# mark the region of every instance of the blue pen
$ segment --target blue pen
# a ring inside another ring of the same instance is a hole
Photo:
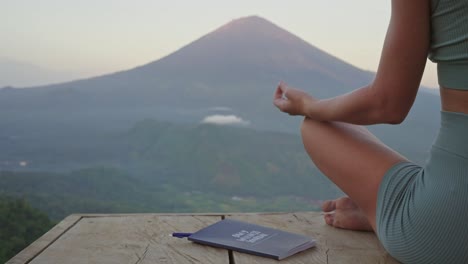
[[[172,237],[182,238],[186,238],[192,235],[192,233],[172,233]]]

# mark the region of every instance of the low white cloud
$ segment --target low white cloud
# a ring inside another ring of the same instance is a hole
[[[201,123],[209,124],[224,125],[239,125],[246,126],[250,124],[250,122],[243,119],[234,115],[212,115],[204,118]]]

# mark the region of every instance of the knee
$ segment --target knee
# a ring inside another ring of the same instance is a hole
[[[306,117],[305,117],[301,124],[300,130],[301,132],[302,137],[304,137],[306,135],[307,131],[311,131],[310,130],[314,125],[315,122],[318,122]]]
[[[333,132],[333,128],[334,124],[333,123],[318,121],[305,117],[301,124],[301,128],[300,128],[302,140],[304,145],[306,149],[314,147],[323,145],[324,143],[328,143],[334,139],[330,137]]]
[[[302,138],[304,135],[305,130],[306,130],[308,119],[306,116],[301,123],[300,130]]]
[[[316,127],[318,122],[311,119],[307,117],[305,117],[301,124],[300,130],[301,134],[302,141],[305,148],[307,149],[307,146],[314,145],[313,140],[314,142],[314,138],[311,133],[312,131],[316,131],[317,130]]]

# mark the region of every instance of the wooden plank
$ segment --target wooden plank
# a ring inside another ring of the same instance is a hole
[[[163,216],[209,216],[222,217],[225,215],[222,213],[127,213],[121,214],[115,213],[117,214],[80,214],[81,216],[85,218],[108,217],[123,217],[132,216],[130,217],[139,216],[145,216],[143,217],[152,216],[156,217]]]
[[[190,242],[185,239],[179,239],[168,236],[172,232],[193,232],[220,220],[219,216],[188,216],[136,215],[128,215],[119,217],[108,216],[98,217],[85,217],[38,256],[31,261],[32,264],[39,264],[70,263],[74,264],[89,263],[103,264],[112,263],[136,263],[140,264],[157,263],[229,263],[228,251],[200,245]]]
[[[350,264],[348,263],[357,264],[368,264],[372,263],[379,264],[396,264],[400,263],[391,257],[391,256],[384,252],[378,251],[352,249],[344,250],[338,250],[330,249],[327,253],[328,259],[328,263],[339,264]]]
[[[20,264],[29,263],[32,259],[38,255],[54,242],[64,233],[72,227],[81,219],[81,215],[70,215],[38,239],[7,262],[5,264]]]
[[[362,232],[346,230],[331,227],[325,224],[323,220],[323,216],[318,213],[310,212],[295,213],[295,216],[302,221],[308,223],[310,227],[317,230],[316,236],[324,245],[327,250],[327,257],[330,263],[370,263],[384,263],[388,264],[399,263],[387,253],[373,232]]]
[[[318,241],[316,249],[308,250],[281,261],[281,263],[292,263],[296,264],[309,263],[313,264],[326,263],[351,263],[355,264],[360,263],[365,264],[386,263],[399,263],[389,256],[380,244],[374,233],[370,232],[359,232],[339,229],[331,227],[325,224],[323,220],[323,216],[316,212],[303,212],[301,213],[295,213],[279,215],[263,215],[259,216],[251,215],[235,214],[226,216],[226,217],[263,225],[283,230],[306,235],[313,237]],[[236,264],[253,263],[271,263],[271,260],[265,258],[234,252],[234,259]]]
[[[229,263],[229,255],[227,250],[213,248],[199,245],[186,240],[173,238],[168,235],[172,232],[193,232],[220,220],[222,215],[214,213],[210,214],[107,214],[73,215],[68,217],[27,248],[10,260],[7,264],[40,263],[137,263],[141,264],[150,263]],[[378,241],[374,234],[370,232],[357,232],[333,228],[326,225],[321,215],[315,212],[304,212],[300,213],[250,213],[228,214],[226,218],[233,218],[311,236],[318,240],[317,248],[305,251],[280,262],[290,264],[313,263],[375,263],[390,264],[399,263],[388,255]],[[276,263],[270,259],[234,252],[232,256],[232,262],[237,264],[250,263]]]
[[[317,239],[317,228],[311,228],[309,224],[299,219],[293,214],[274,214],[254,215],[235,214],[231,215],[227,215],[226,218],[230,218],[279,229],[286,231],[302,234],[313,237]],[[327,263],[326,249],[319,239],[318,244],[316,248],[310,249],[285,259],[280,262],[283,264],[290,264],[315,263],[319,264],[323,263]],[[239,264],[253,264],[274,263],[274,260],[243,253],[233,252],[234,263]]]

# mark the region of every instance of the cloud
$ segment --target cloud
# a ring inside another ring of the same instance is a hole
[[[204,118],[201,122],[202,123],[206,124],[227,125],[239,125],[246,126],[250,124],[250,122],[243,119],[234,115],[212,115]]]

